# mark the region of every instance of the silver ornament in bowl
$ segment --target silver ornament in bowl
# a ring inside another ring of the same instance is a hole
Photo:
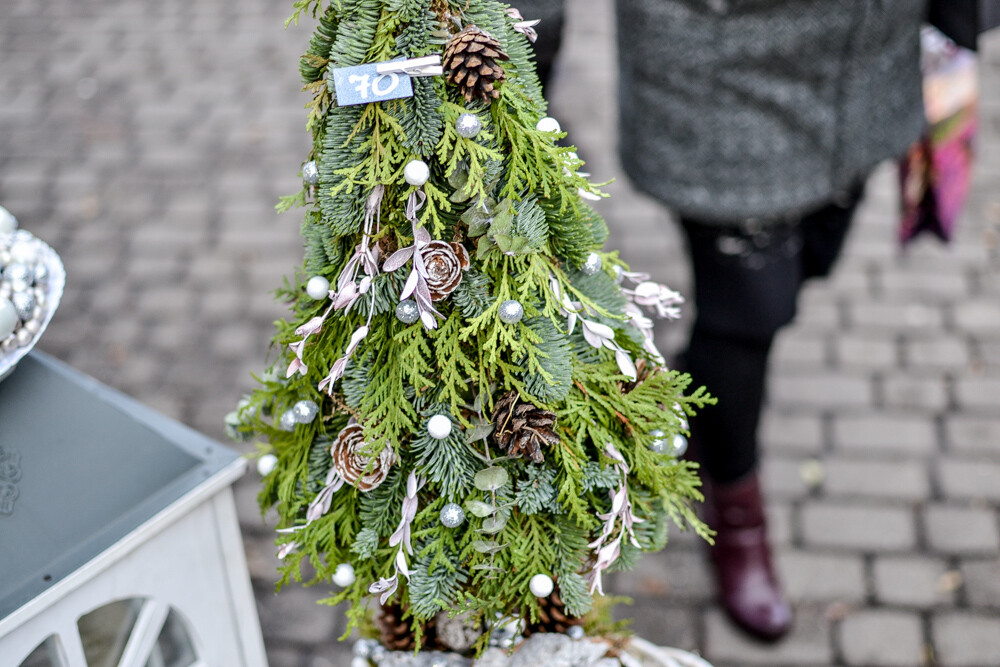
[[[319,173],[317,163],[314,161],[309,161],[302,166],[302,175],[303,181],[309,185],[314,186],[319,183]]]
[[[293,405],[292,411],[296,422],[304,424],[310,423],[315,419],[319,412],[319,407],[313,400],[300,400]]]
[[[24,323],[28,322],[33,316],[36,305],[36,301],[34,295],[30,292],[24,291],[22,292],[15,292],[10,299],[21,321]]]
[[[482,122],[476,114],[468,113],[463,113],[457,119],[455,125],[456,131],[461,137],[471,139],[478,135],[482,128]]]
[[[501,303],[498,315],[501,321],[507,324],[514,324],[520,321],[524,314],[524,309],[522,305],[519,301],[511,299]]]

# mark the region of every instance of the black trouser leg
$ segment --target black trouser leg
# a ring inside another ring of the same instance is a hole
[[[682,218],[693,267],[697,316],[687,351],[683,354],[682,366],[691,374],[696,385],[704,384],[719,402],[691,421],[693,440],[708,477],[721,484],[743,477],[755,467],[758,458],[756,433],[763,403],[768,358],[776,333],[795,318],[797,296],[806,278],[828,275],[839,253],[861,190],[847,206],[831,204],[799,220],[769,225],[742,224],[722,226]]]

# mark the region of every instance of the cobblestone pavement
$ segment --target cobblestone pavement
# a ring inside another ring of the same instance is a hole
[[[904,256],[894,246],[895,186],[891,169],[876,173],[842,262],[831,280],[808,288],[797,324],[779,338],[763,434],[769,508],[782,576],[797,604],[798,624],[789,638],[773,648],[754,644],[730,628],[714,602],[700,547],[687,535],[614,582],[615,591],[635,597],[635,628],[649,639],[699,651],[721,665],[1000,665],[1000,261],[1000,39],[993,38],[983,51],[983,122],[976,184],[957,240],[949,249],[923,240]],[[40,347],[103,381],[221,440],[221,420],[264,364],[272,321],[283,313],[269,293],[301,260],[297,217],[273,214],[277,196],[297,189],[297,169],[308,145],[296,61],[308,38],[308,28],[282,30],[285,0],[159,0],[3,0],[0,11],[0,202],[63,255],[69,275],[66,296]],[[615,176],[614,59],[610,0],[577,0],[553,96],[555,111],[599,179]],[[313,604],[325,591],[293,588],[274,596],[271,533],[254,508],[257,481],[252,474],[236,485],[242,525],[272,666],[311,667],[346,664],[340,613]],[[604,208],[623,256],[686,292],[690,283],[677,236],[666,213],[619,180]],[[663,332],[672,348],[684,334],[679,324]]]

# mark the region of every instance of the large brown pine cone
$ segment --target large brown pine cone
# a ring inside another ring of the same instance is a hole
[[[538,601],[540,606],[539,619],[536,623],[527,622],[523,636],[527,637],[537,633],[566,633],[570,627],[585,624],[583,619],[569,615],[566,611],[565,606],[556,590],[546,598],[539,598]]]
[[[369,469],[372,458],[361,451],[367,447],[362,426],[353,420],[338,434],[331,448],[333,465],[344,481],[364,492],[372,490],[381,484],[387,476],[394,461],[394,455],[391,447],[386,446],[376,458],[373,466]]]
[[[381,607],[375,619],[380,632],[380,641],[389,651],[413,651],[416,643],[415,637],[411,629],[412,618],[403,619],[404,611],[403,607],[397,604],[389,604]],[[436,637],[436,621],[432,618],[422,624],[423,634],[421,645],[422,649],[433,649],[439,647]]]
[[[493,438],[497,445],[512,457],[525,456],[530,458],[536,463],[541,463],[544,459],[542,452],[542,446],[559,444],[559,436],[555,433],[556,423],[556,415],[552,412],[537,407],[529,403],[521,402],[517,391],[510,391],[502,396],[496,403],[492,420],[494,427]]]
[[[422,252],[422,256],[427,275],[427,283],[431,296],[432,301],[439,301],[445,298],[454,291],[462,280],[463,272],[470,267],[470,258],[467,249],[460,243],[450,243],[438,240],[434,240],[429,242]]]
[[[509,60],[509,56],[503,51],[501,43],[481,29],[471,24],[452,37],[446,45],[442,60],[443,68],[448,71],[448,82],[460,86],[467,102],[477,98],[488,104],[499,96],[499,92],[494,88],[494,84],[505,79],[505,71],[497,60]]]

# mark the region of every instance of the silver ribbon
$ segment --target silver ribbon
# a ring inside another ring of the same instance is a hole
[[[438,76],[443,74],[443,69],[440,55],[432,55],[423,57],[397,61],[381,63],[376,65],[376,72],[379,74],[405,74],[412,77],[433,76]]]

